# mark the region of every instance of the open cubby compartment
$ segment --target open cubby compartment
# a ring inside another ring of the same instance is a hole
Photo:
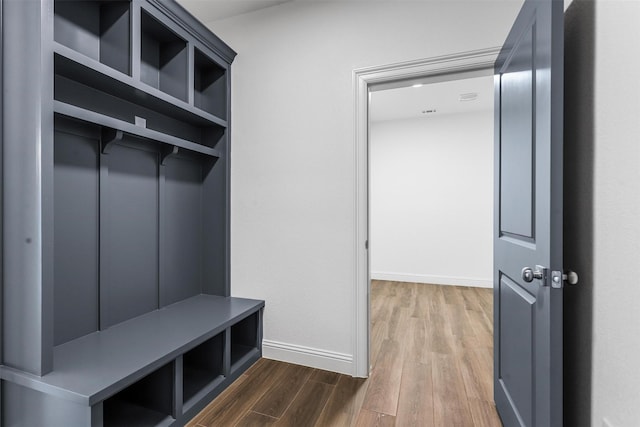
[[[255,312],[244,319],[231,326],[231,369],[234,370],[244,362],[248,358],[258,350],[259,312]]]
[[[227,76],[226,69],[221,66],[195,47],[194,52],[194,105],[198,108],[210,113],[226,121],[227,103]]]
[[[225,342],[224,331],[219,334],[211,338],[187,352],[183,356],[183,395],[185,410],[189,409],[196,403],[201,400],[201,397],[209,393],[224,380],[223,357]]]
[[[145,11],[141,10],[141,80],[147,84],[179,99],[186,101],[188,97],[188,51],[187,42]]]
[[[175,375],[175,365],[172,361],[104,401],[103,406],[103,427],[126,427],[133,426],[140,427],[144,426],[155,427],[170,425],[175,419],[174,401]]]
[[[130,74],[131,54],[131,0],[81,1],[55,0],[54,7],[54,37],[55,41],[123,73]]]
[[[115,119],[122,122],[134,131],[138,129],[140,134],[144,134],[144,131],[149,130],[183,140],[182,148],[190,149],[192,144],[210,148],[214,148],[225,138],[226,127],[197,116],[186,114],[170,114],[146,107],[137,103],[126,100],[94,87],[74,81],[60,74],[56,74],[54,82],[54,96],[55,100],[65,104],[81,108],[88,113],[84,115],[96,116],[94,112],[103,117],[103,125],[110,119]],[[163,141],[160,135],[155,135],[159,142],[172,143],[170,139]],[[199,150],[204,153],[211,152],[211,150]],[[83,112],[73,111],[76,116]],[[191,147],[197,151],[199,147]],[[180,141],[174,143],[180,146]]]

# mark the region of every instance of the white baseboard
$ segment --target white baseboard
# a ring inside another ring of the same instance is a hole
[[[493,279],[485,279],[462,277],[439,276],[401,273],[381,272],[371,272],[371,279],[376,280],[380,280],[404,282],[421,283],[444,285],[453,285],[474,287],[487,288],[493,288]]]
[[[280,342],[263,339],[262,345],[263,357],[270,359],[326,370],[349,375],[353,375],[353,359],[352,355],[334,352],[313,348]]]

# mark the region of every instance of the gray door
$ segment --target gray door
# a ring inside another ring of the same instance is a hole
[[[562,208],[563,2],[554,0],[526,0],[495,63],[496,135],[495,159],[494,296],[494,388],[496,406],[505,426],[528,426],[553,427],[562,425],[562,327],[562,267]]]

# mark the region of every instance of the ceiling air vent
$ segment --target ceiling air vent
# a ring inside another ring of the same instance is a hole
[[[474,92],[470,93],[468,93],[460,94],[459,99],[460,102],[474,101],[475,100],[478,98],[478,94]]]

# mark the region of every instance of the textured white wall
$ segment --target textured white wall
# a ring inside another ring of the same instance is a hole
[[[273,357],[351,373],[353,300],[355,275],[355,226],[354,91],[351,72],[359,68],[498,46],[502,44],[519,8],[519,1],[419,2],[293,2],[210,24],[210,28],[238,52],[232,71],[232,232],[231,252],[232,295],[266,299],[264,323],[265,353]]]
[[[446,115],[415,119],[373,122],[370,131],[370,220],[371,275],[375,279],[444,284],[454,284],[491,287],[493,270],[493,110],[482,112]],[[488,78],[488,85],[493,86],[493,78]]]
[[[592,425],[601,426],[603,416],[608,419],[613,427],[632,427],[640,425],[640,283],[638,276],[640,265],[640,27],[640,1],[597,1],[595,11],[595,94],[594,235],[594,259],[593,400]]]

